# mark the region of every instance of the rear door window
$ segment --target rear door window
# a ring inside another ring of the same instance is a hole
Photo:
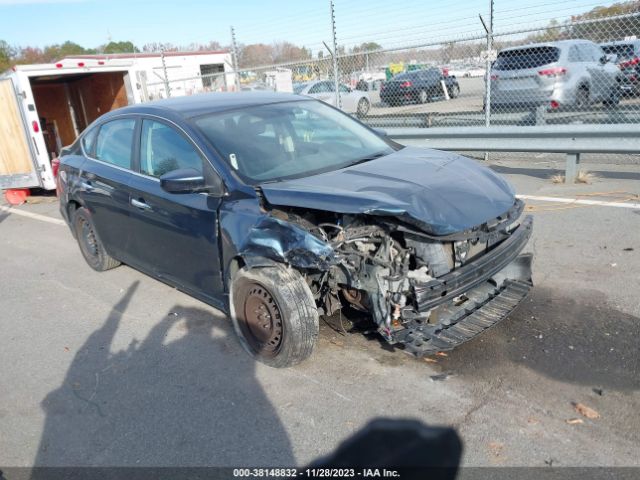
[[[102,161],[124,168],[131,169],[132,149],[135,126],[135,119],[131,118],[124,119],[114,120],[106,123],[101,126],[97,137],[95,152],[95,158]]]
[[[500,52],[494,65],[494,69],[503,71],[508,70],[516,70],[540,67],[558,61],[560,56],[560,49],[556,47],[546,46],[542,47],[535,47],[504,51]]]
[[[141,173],[155,177],[159,177],[168,172],[179,169],[191,168],[203,173],[203,159],[190,141],[172,127],[160,122],[144,119],[142,125],[140,155],[140,169]]]

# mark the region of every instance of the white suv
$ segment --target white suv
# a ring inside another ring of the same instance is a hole
[[[608,105],[617,105],[620,97],[620,70],[608,55],[595,43],[585,40],[566,40],[554,42],[534,44],[501,50],[491,70],[491,107],[520,106],[528,107],[541,105],[554,109],[566,106],[582,108],[596,102],[602,102]]]

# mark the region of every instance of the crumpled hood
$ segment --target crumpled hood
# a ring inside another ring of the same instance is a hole
[[[488,168],[460,155],[436,150],[413,147],[406,147],[396,152],[380,158],[339,170],[298,179],[262,184],[261,188],[268,202],[273,205],[307,208],[340,213],[408,217],[429,233],[435,235],[445,235],[462,231],[482,224],[507,212],[515,202],[514,191],[510,184]]]

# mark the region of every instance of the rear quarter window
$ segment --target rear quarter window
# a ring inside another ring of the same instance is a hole
[[[93,150],[98,131],[98,128],[95,127],[84,133],[81,139],[82,146],[85,154],[89,155],[93,155]]]
[[[102,161],[124,168],[131,169],[132,150],[135,126],[135,119],[128,118],[109,121],[101,126],[96,140],[95,153],[95,158]]]
[[[536,47],[511,50],[500,52],[494,65],[494,69],[499,70],[518,70],[522,69],[535,68],[552,63],[557,62],[560,57],[560,49],[556,47]]]

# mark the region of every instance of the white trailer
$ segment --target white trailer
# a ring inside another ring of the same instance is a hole
[[[0,76],[0,189],[41,187],[48,190],[56,188],[51,163],[63,146],[71,144],[86,127],[101,115],[116,108],[167,96],[166,83],[154,86],[149,78],[163,78],[166,70],[172,97],[225,89],[226,85],[234,85],[230,54],[226,52],[170,52],[165,54],[164,66],[160,54],[94,55],[68,57],[54,64],[18,65]],[[189,77],[188,81],[177,81]]]

